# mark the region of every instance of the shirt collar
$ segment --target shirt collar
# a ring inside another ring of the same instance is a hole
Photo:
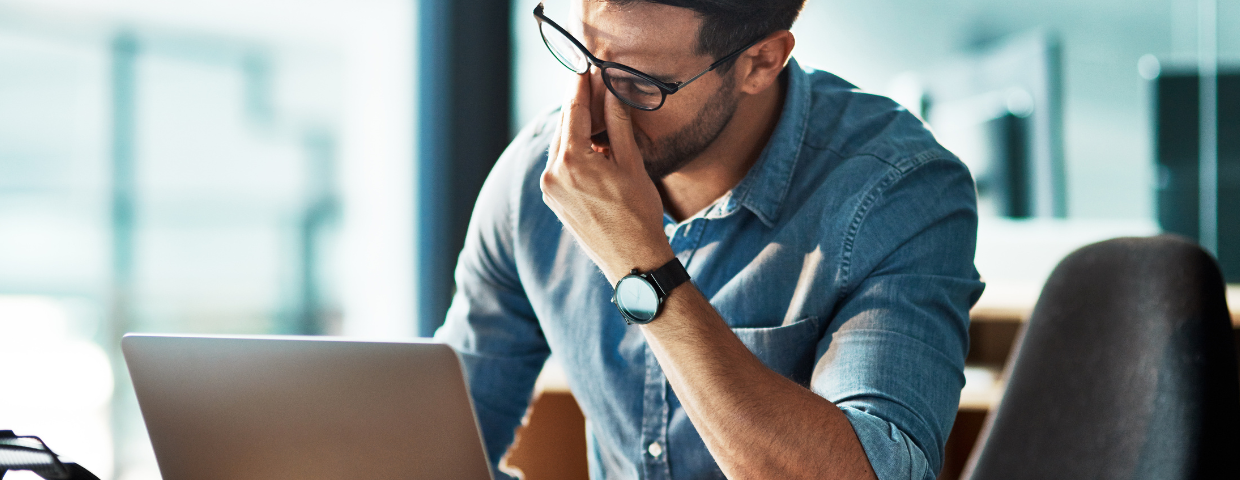
[[[801,69],[795,59],[790,59],[785,69],[788,83],[782,112],[776,127],[758,159],[745,176],[715,210],[718,216],[730,214],[740,206],[750,209],[767,227],[774,227],[779,218],[782,204],[789,188],[792,175],[799,155],[809,118],[810,104],[810,87],[807,73]]]

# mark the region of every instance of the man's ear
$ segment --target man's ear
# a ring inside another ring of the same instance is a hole
[[[734,70],[738,77],[738,87],[741,92],[752,95],[762,92],[774,84],[787,62],[795,45],[795,37],[789,30],[781,30],[770,35],[756,44],[738,57]]]

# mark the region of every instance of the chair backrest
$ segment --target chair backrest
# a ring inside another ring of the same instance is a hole
[[[1150,479],[1239,478],[1240,387],[1233,333],[1225,299],[1225,286],[1216,261],[1193,243],[1173,236],[1148,238],[1120,238],[1086,246],[1065,258],[1049,277],[1007,370],[1007,388],[997,409],[991,413],[962,477],[973,479]]]

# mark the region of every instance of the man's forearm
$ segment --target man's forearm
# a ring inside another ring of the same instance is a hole
[[[747,479],[794,479],[805,478],[872,479],[876,478],[858,438],[846,416],[831,402],[769,369],[744,346],[710,304],[693,285],[686,284],[672,292],[666,301],[663,312],[656,321],[641,327],[666,376],[712,455],[728,478]]]

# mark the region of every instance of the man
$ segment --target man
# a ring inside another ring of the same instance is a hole
[[[983,289],[972,263],[976,236],[975,189],[966,167],[938,144],[918,120],[890,100],[863,93],[829,73],[802,69],[791,57],[795,37],[788,31],[804,0],[583,0],[579,18],[559,24],[536,8],[535,15],[548,47],[560,62],[581,75],[562,109],[525,127],[497,163],[480,195],[456,272],[457,294],[438,338],[456,347],[463,359],[489,455],[495,462],[505,453],[529,401],[534,381],[550,352],[555,354],[587,419],[592,479],[802,478],[915,479],[936,477],[962,387],[969,310]]]

